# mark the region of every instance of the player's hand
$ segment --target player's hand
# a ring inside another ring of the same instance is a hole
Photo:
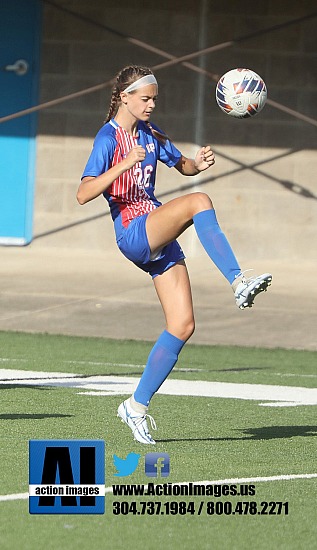
[[[215,156],[209,145],[208,146],[202,147],[197,153],[195,159],[195,166],[199,172],[207,169],[215,163]]]
[[[127,155],[125,159],[127,166],[128,169],[133,167],[133,166],[139,162],[141,162],[145,159],[146,153],[145,149],[141,146],[139,145],[135,145],[137,146],[133,146]]]

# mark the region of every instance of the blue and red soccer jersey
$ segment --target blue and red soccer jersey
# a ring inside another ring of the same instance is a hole
[[[82,177],[91,176],[97,177],[122,161],[127,155],[133,146],[140,145],[145,149],[146,153],[145,159],[128,170],[115,180],[103,194],[109,204],[112,217],[114,221],[117,240],[124,229],[127,228],[132,219],[150,212],[161,204],[154,195],[157,163],[158,159],[169,167],[173,167],[181,157],[180,151],[168,140],[164,144],[155,137],[148,126],[142,120],[138,124],[138,135],[133,137],[129,134],[112,119],[102,127],[96,136],[93,148]]]

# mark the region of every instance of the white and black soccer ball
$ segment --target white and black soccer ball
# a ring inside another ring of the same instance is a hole
[[[231,116],[237,118],[249,118],[259,113],[263,108],[267,99],[267,89],[264,80],[256,73],[252,70],[244,68],[237,68],[229,71],[222,76],[219,80],[216,87],[216,100],[218,105],[222,111]]]

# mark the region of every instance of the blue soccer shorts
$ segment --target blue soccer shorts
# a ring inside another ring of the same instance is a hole
[[[177,263],[186,258],[180,246],[176,240],[166,245],[153,259],[151,252],[146,232],[146,221],[148,214],[134,218],[120,236],[117,242],[118,247],[125,257],[131,261],[138,267],[149,274],[154,278],[164,272]]]

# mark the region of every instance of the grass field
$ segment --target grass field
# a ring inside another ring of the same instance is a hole
[[[17,382],[18,374],[12,372],[13,383],[3,382],[8,374],[1,373],[1,496],[23,494],[28,492],[28,443],[30,439],[103,439],[106,443],[106,487],[116,484],[147,484],[149,480],[141,466],[143,458],[148,451],[167,452],[171,459],[171,474],[163,481],[171,483],[251,479],[256,488],[256,495],[242,500],[288,502],[289,515],[207,515],[113,515],[112,510],[113,496],[110,491],[106,496],[106,513],[102,515],[29,515],[28,498],[0,499],[0,547],[7,550],[98,548],[115,549],[144,547],[150,550],[165,549],[312,549],[317,547],[316,507],[317,495],[317,478],[294,477],[317,473],[316,438],[317,434],[316,405],[282,406],[260,406],[260,402],[270,403],[265,399],[212,397],[157,394],[153,400],[151,410],[159,429],[152,434],[158,443],[154,449],[133,442],[131,431],[116,418],[116,408],[123,398],[119,395],[105,395],[68,385],[58,385],[52,380],[46,385],[35,382]],[[149,342],[112,340],[33,334],[0,332],[0,369],[78,374],[85,383],[93,376],[139,377],[151,346]],[[170,379],[252,385],[282,386],[297,388],[317,388],[316,352],[186,345]],[[113,453],[123,458],[130,452],[141,453],[140,466],[127,478],[114,477]],[[169,501],[230,501],[234,506],[239,497],[163,497],[154,497],[163,503]],[[259,477],[269,478],[281,475],[277,480],[258,481]],[[127,501],[133,501],[133,497],[123,497]]]

